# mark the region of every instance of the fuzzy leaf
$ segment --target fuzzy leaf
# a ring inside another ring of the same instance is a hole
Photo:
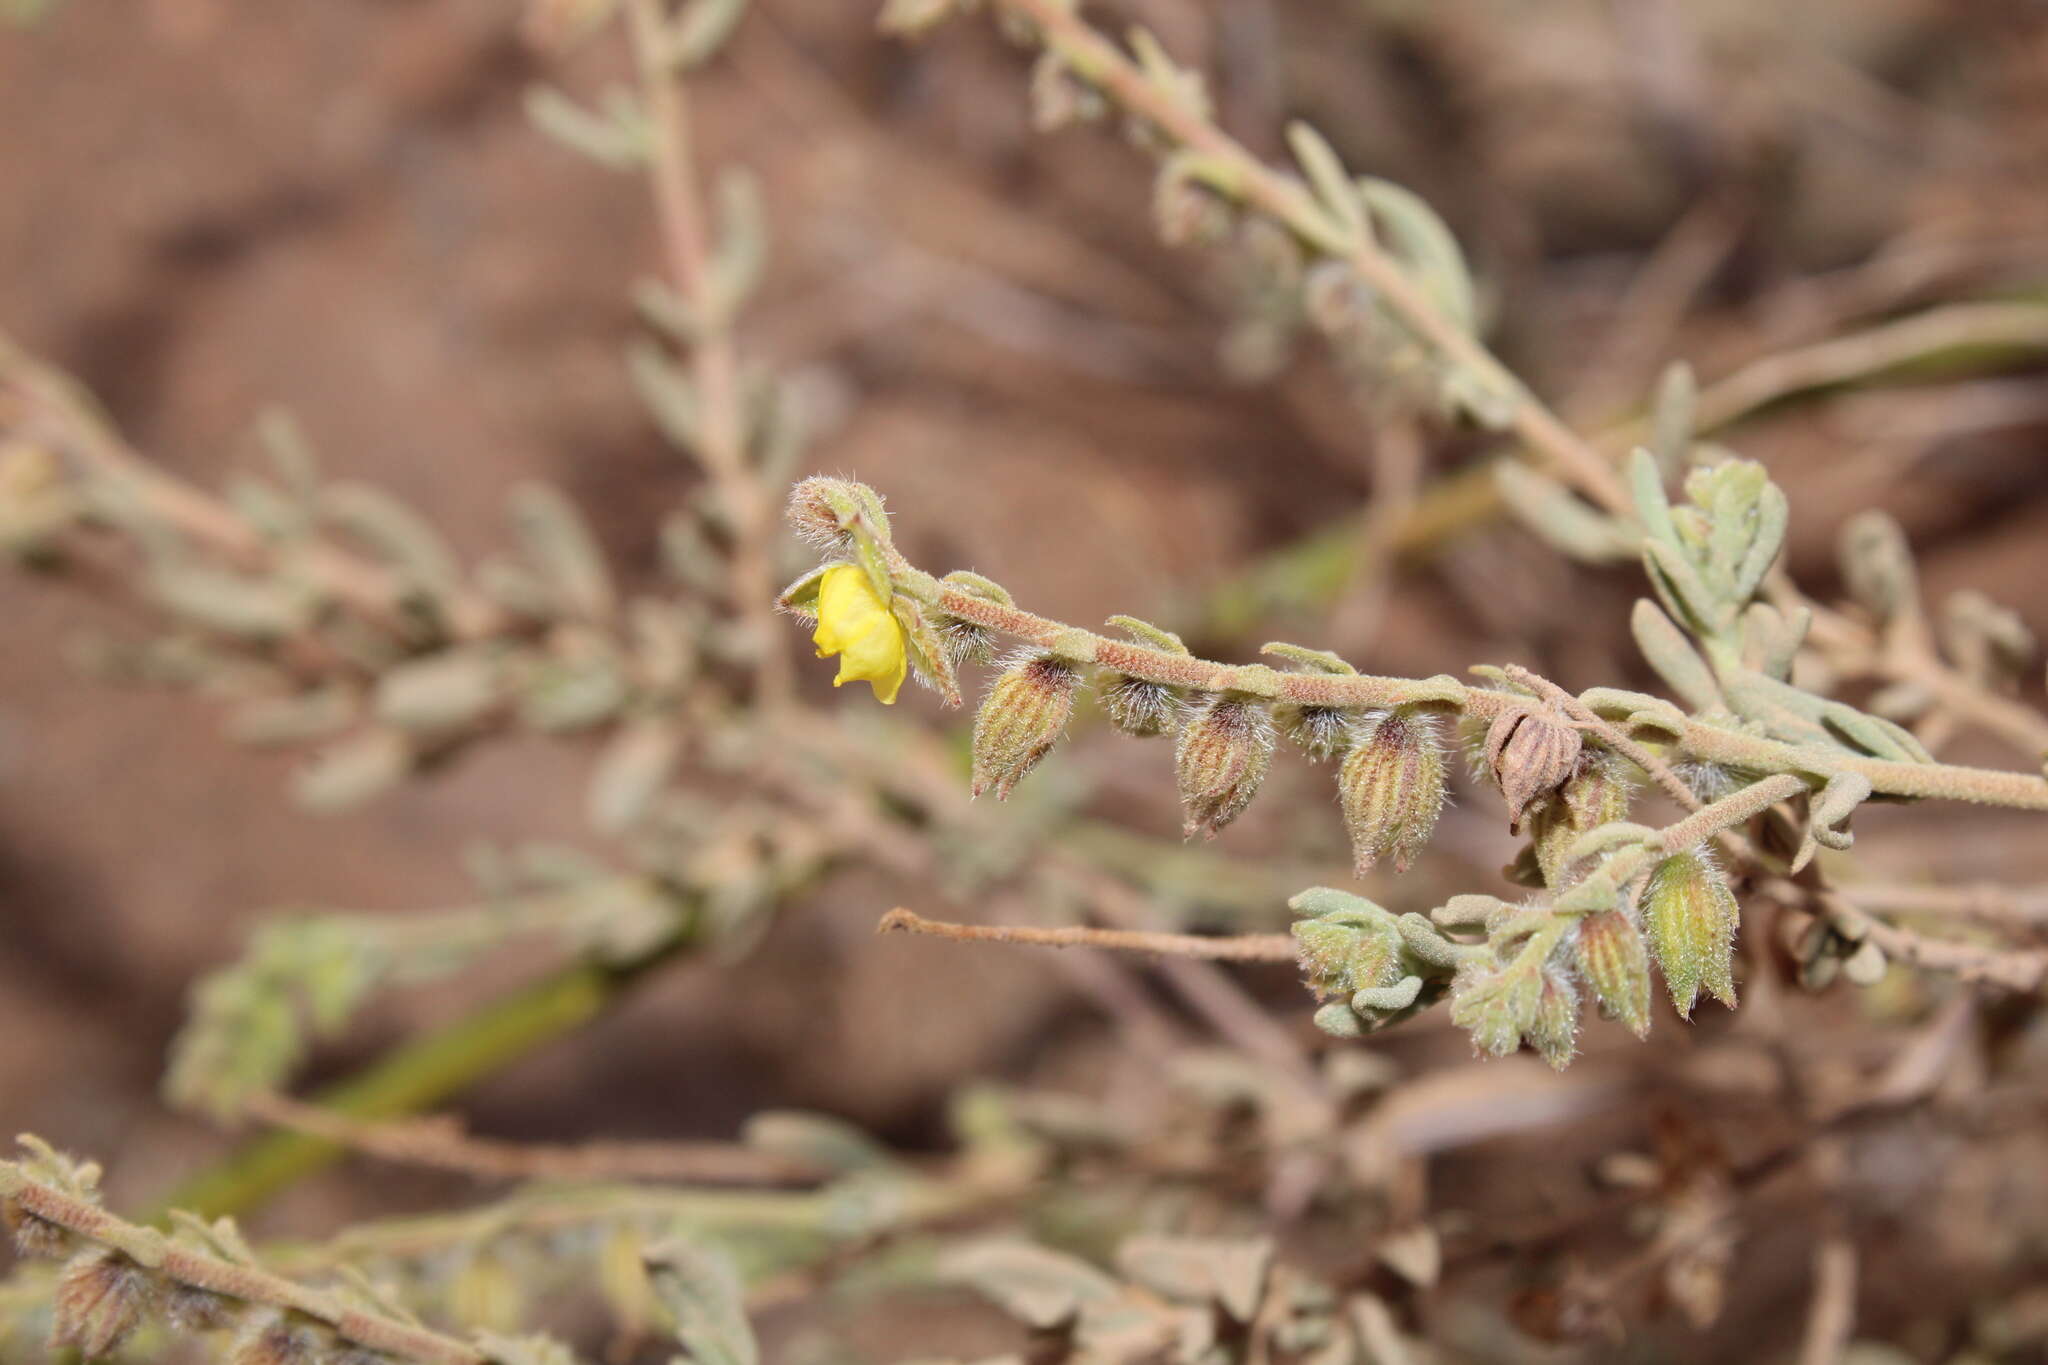
[[[1302,168],[1316,196],[1349,238],[1360,242],[1369,241],[1371,234],[1365,208],[1358,191],[1337,155],[1320,133],[1307,123],[1295,120],[1286,127],[1286,139],[1297,162]]]
[[[696,1365],[759,1365],[759,1346],[745,1312],[743,1289],[737,1273],[724,1253],[677,1240],[649,1250],[645,1263],[654,1295],[676,1320],[678,1337]]]

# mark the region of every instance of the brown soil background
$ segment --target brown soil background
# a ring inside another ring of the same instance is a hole
[[[652,578],[657,512],[694,486],[635,406],[618,359],[633,324],[624,289],[654,258],[642,186],[583,164],[532,132],[519,98],[543,74],[585,94],[622,75],[612,43],[545,60],[520,45],[514,7],[490,0],[270,4],[244,0],[69,1],[36,30],[0,35],[0,322],[83,380],[154,459],[209,484],[250,458],[252,418],[273,403],[296,414],[333,471],[376,481],[428,511],[466,553],[499,543],[503,490],[529,475],[557,481],[591,514],[629,576]],[[771,276],[742,333],[754,361],[806,376],[829,416],[809,463],[883,488],[914,560],[989,572],[1044,612],[1088,622],[1120,610],[1160,616],[1370,496],[1374,426],[1310,347],[1268,385],[1233,384],[1217,360],[1231,305],[1214,260],[1156,245],[1140,160],[1104,133],[1031,134],[1020,57],[974,20],[911,50],[874,35],[870,4],[759,0],[732,52],[697,84],[703,153],[762,175],[773,227]],[[1126,7],[1214,80],[1226,124],[1271,156],[1287,116],[1316,122],[1353,164],[1422,191],[1458,229],[1496,304],[1495,345],[1542,393],[1634,401],[1670,355],[1713,377],[1776,346],[1824,335],[1854,271],[1906,240],[1957,243],[1955,265],[1890,305],[2029,292],[2048,284],[2048,11],[1989,0],[1394,5],[1145,0]],[[462,899],[461,845],[574,831],[589,754],[576,744],[499,743],[364,813],[314,821],[283,799],[284,760],[233,748],[201,701],[86,686],[64,661],[67,640],[128,623],[75,594],[0,575],[0,1121],[107,1159],[117,1197],[143,1198],[223,1144],[155,1099],[164,1048],[193,975],[231,956],[248,925],[286,905],[402,910]],[[967,1077],[1058,1075],[1092,1044],[1058,978],[1036,959],[869,940],[874,914],[920,891],[865,877],[798,906],[753,959],[672,970],[599,1027],[494,1081],[464,1106],[479,1130],[512,1137],[721,1136],[762,1106],[820,1107],[929,1146],[942,1096]],[[1832,589],[1834,529],[1860,507],[1886,506],[1911,530],[1930,592],[1977,586],[2048,632],[2048,379],[2005,366],[1799,404],[1731,435],[1793,494],[1793,571],[1816,593]],[[1364,666],[1420,674],[1515,658],[1567,683],[1648,685],[1624,629],[1634,575],[1565,568],[1516,529],[1465,536],[1402,577]],[[1863,848],[1901,877],[2048,881],[2048,844],[2025,817],[1928,809],[1874,812]],[[1621,372],[1585,373],[1629,316],[1631,281],[1687,211],[1718,193],[1742,205],[1732,248],[1649,352],[1608,353]],[[1758,1359],[1790,1348],[1803,1307],[1803,1243],[1760,1232],[1716,1335],[1664,1338],[1665,1359]],[[2048,1153],[2029,1145],[2032,1176],[1986,1194],[1974,1212],[1997,1247],[1929,1316],[2021,1291],[2048,1271]],[[460,1185],[354,1166],[292,1195],[261,1225],[314,1233],[352,1215],[462,1196]],[[1174,827],[1166,760],[1094,737],[1072,755],[1147,832]],[[1907,1335],[1918,1310],[1892,1296],[1942,1262],[1915,1243],[1865,1268],[1873,1331]],[[1933,1197],[1946,1156],[1904,1143],[1878,1194],[1905,1210]],[[397,1001],[321,1066],[341,1067],[460,1001]],[[1527,1149],[1506,1143],[1467,1153],[1445,1180],[1475,1191],[1511,1184]],[[1294,619],[1204,644],[1239,656],[1274,635],[1348,649],[1323,620]],[[1477,794],[1454,819],[1475,867],[1507,845]],[[1841,990],[1802,1008],[1856,1054],[1858,1001]],[[1278,816],[1227,834],[1250,857],[1302,844]],[[1431,470],[1452,469],[1483,443],[1434,438]],[[866,1327],[871,1359],[933,1347]],[[1993,746],[1960,745],[1957,760],[2017,764]],[[1274,1008],[1307,1014],[1279,980]]]

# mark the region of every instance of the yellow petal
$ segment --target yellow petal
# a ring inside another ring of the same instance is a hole
[[[813,636],[820,658],[839,653],[842,662],[834,686],[850,681],[869,681],[879,701],[892,704],[908,669],[903,629],[861,567],[840,564],[826,571],[819,583],[818,624]]]

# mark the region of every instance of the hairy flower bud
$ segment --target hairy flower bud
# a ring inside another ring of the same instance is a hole
[[[1918,603],[1917,576],[1909,543],[1900,525],[1885,512],[1870,510],[1858,514],[1845,523],[1840,533],[1839,558],[1844,581],[1852,598],[1884,623]]]
[[[1473,962],[1461,967],[1453,981],[1450,1017],[1454,1025],[1469,1031],[1476,1051],[1496,1056],[1507,1056],[1519,1047],[1523,1034],[1532,1027],[1543,1002],[1543,974],[1517,966],[1492,967]]]
[[[805,541],[822,549],[837,550],[849,542],[848,525],[856,520],[860,502],[857,490],[866,492],[873,499],[872,491],[845,480],[817,476],[802,480],[792,488],[786,511],[788,522],[794,532]]]
[[[323,1365],[336,1343],[335,1335],[324,1325],[293,1310],[256,1313],[238,1335],[227,1356],[227,1365]]]
[[[1162,240],[1169,246],[1218,244],[1230,235],[1233,217],[1230,201],[1188,173],[1195,161],[1192,157],[1169,158],[1155,179],[1153,202],[1154,223]]]
[[[0,1204],[0,1215],[12,1235],[17,1256],[23,1259],[57,1259],[64,1255],[70,1245],[70,1234],[62,1227],[29,1211],[17,1202],[10,1200]]]
[[[1262,704],[1228,696],[1211,699],[1189,718],[1181,730],[1176,752],[1176,771],[1185,813],[1184,834],[1211,837],[1241,814],[1255,795],[1269,767],[1275,740],[1273,723]]]
[[[1161,734],[1171,726],[1180,709],[1179,699],[1174,689],[1160,683],[1118,674],[1100,693],[1100,700],[1111,722],[1124,733],[1139,737],[1148,737]]]
[[[1347,998],[1362,988],[1393,984],[1402,974],[1400,967],[1400,937],[1383,911],[1378,919],[1367,913],[1342,912],[1298,920],[1291,928],[1297,947],[1297,957],[1306,984],[1320,999],[1335,996]]]
[[[1590,746],[1582,749],[1575,774],[1551,797],[1536,805],[1529,817],[1531,837],[1547,887],[1560,890],[1577,879],[1563,861],[1566,851],[1584,834],[1600,826],[1626,818],[1634,790],[1628,763],[1610,750]]]
[[[1491,724],[1486,737],[1486,761],[1501,789],[1507,805],[1511,832],[1516,832],[1529,805],[1558,787],[1575,773],[1583,742],[1579,732],[1549,709],[1517,709],[1504,712]]]
[[[51,1348],[74,1347],[88,1359],[109,1354],[137,1328],[154,1294],[154,1283],[149,1272],[121,1252],[97,1247],[78,1254],[64,1268],[54,1297]]]
[[[164,1293],[162,1307],[164,1317],[177,1331],[193,1334],[217,1330],[229,1323],[240,1306],[237,1300],[198,1286],[174,1283]]]
[[[1076,669],[1047,653],[1028,653],[1012,660],[1006,671],[993,684],[976,717],[972,741],[973,769],[971,792],[977,796],[992,787],[999,800],[1005,799],[1018,781],[1035,766],[1061,736],[1070,718],[1078,677]]]
[[[1337,776],[1344,820],[1352,842],[1355,871],[1363,877],[1381,858],[1391,858],[1397,872],[1405,872],[1432,834],[1445,797],[1445,765],[1438,721],[1426,713],[1403,709],[1371,713],[1362,720]]]
[[[1588,916],[1580,924],[1573,945],[1574,961],[1604,1015],[1618,1020],[1641,1039],[1650,1029],[1649,955],[1639,927],[1625,910],[1615,909]]]
[[[978,623],[956,617],[940,615],[935,619],[934,625],[948,660],[957,668],[970,664],[985,664],[993,657],[995,646],[995,634]]]
[[[1563,1070],[1574,1055],[1579,1013],[1579,1002],[1576,988],[1570,978],[1555,966],[1548,966],[1541,972],[1541,983],[1534,1011],[1527,1028],[1527,1038],[1537,1051],[1554,1069]]]
[[[1643,893],[1644,918],[1651,944],[1678,1013],[1688,1019],[1701,988],[1731,1008],[1737,1003],[1732,976],[1733,942],[1740,915],[1736,899],[1709,856],[1702,850],[1693,850],[1666,857],[1651,875]]]
[[[1354,740],[1357,721],[1353,714],[1339,708],[1313,705],[1286,706],[1278,712],[1278,720],[1283,731],[1311,760],[1320,762],[1344,752]]]

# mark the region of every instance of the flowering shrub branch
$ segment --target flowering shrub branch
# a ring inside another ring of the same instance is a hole
[[[1080,692],[1094,689],[1111,721],[1136,736],[1173,732],[1187,831],[1212,836],[1251,804],[1283,731],[1313,759],[1338,758],[1339,796],[1360,873],[1387,857],[1402,871],[1430,837],[1444,793],[1443,722],[1452,718],[1529,843],[1517,872],[1538,894],[1524,905],[1466,895],[1430,914],[1393,915],[1361,897],[1322,888],[1296,897],[1298,956],[1317,995],[1342,997],[1317,1012],[1322,1027],[1345,1036],[1383,1025],[1447,995],[1480,1049],[1502,1054],[1527,1041],[1559,1067],[1572,1056],[1583,985],[1602,1010],[1645,1032],[1650,964],[1660,967],[1677,1011],[1688,1017],[1701,991],[1733,1006],[1737,900],[1708,846],[1796,800],[1805,805],[1793,848],[1782,858],[1743,838],[1734,847],[1771,871],[1810,882],[1816,852],[1850,847],[1849,817],[1866,799],[1953,799],[2048,811],[2048,781],[2032,775],[1939,764],[1900,726],[1792,685],[1791,666],[1812,618],[1760,600],[1787,526],[1786,500],[1756,464],[1734,460],[1692,470],[1681,505],[1667,500],[1656,461],[1643,451],[1630,466],[1641,557],[1656,597],[1637,602],[1634,633],[1646,656],[1688,707],[1640,693],[1598,687],[1575,697],[1521,668],[1476,668],[1489,685],[1363,675],[1334,655],[1279,642],[1263,650],[1292,668],[1197,659],[1169,631],[1121,616],[1122,640],[1028,613],[999,585],[970,574],[933,577],[897,551],[878,495],[861,484],[814,477],[792,492],[791,523],[830,558],[783,594],[784,609],[816,619],[820,641],[856,634],[882,641],[888,672],[908,668],[951,700],[960,663],[990,657],[1001,636],[1020,642],[981,704],[974,728],[974,789],[1004,797],[1063,737]],[[1084,943],[1096,932],[938,927],[899,910],[883,926],[1016,942]],[[1883,970],[1885,937],[1863,915],[1860,929],[1825,942],[1861,981]],[[1628,820],[1636,774],[1648,775],[1689,814],[1658,830]],[[1893,949],[1927,964],[1943,957],[1892,931]],[[1140,947],[1107,934],[1100,946]],[[1837,905],[1831,923],[1854,923]]]

